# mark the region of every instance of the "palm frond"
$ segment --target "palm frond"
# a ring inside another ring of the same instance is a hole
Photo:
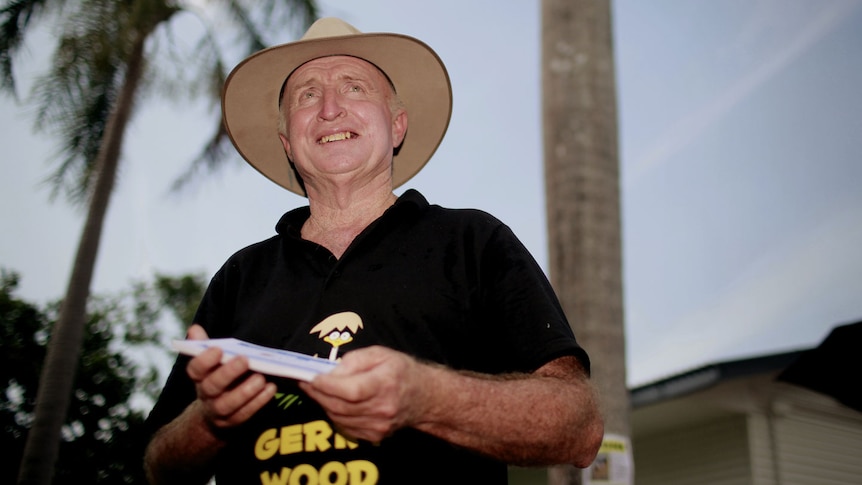
[[[115,106],[135,39],[146,35],[176,12],[176,8],[163,2],[129,2],[94,0],[83,0],[75,11],[65,17],[54,54],[50,71],[35,82],[33,94],[37,107],[36,126],[39,131],[52,131],[59,135],[59,163],[46,181],[52,187],[51,198],[62,194],[75,205],[86,200],[94,173],[93,164],[102,145],[107,120]]]
[[[56,169],[47,180],[52,186],[52,198],[63,192],[73,204],[82,202],[89,189],[94,161],[101,145],[106,122],[116,98],[123,71],[123,56],[128,47],[116,30],[105,25],[105,16],[116,14],[114,9],[83,5],[86,9],[79,10],[70,17],[54,53],[51,70],[35,82],[33,95],[37,108],[36,126],[39,131],[55,131],[59,136],[59,154],[62,158]]]
[[[245,47],[243,57],[257,51],[267,47],[276,41],[274,37],[279,36],[286,31],[304,31],[317,17],[317,8],[315,2],[308,0],[261,0],[255,1],[227,0],[225,7],[236,28],[239,29],[239,37]]]
[[[106,125],[125,75],[126,57],[130,51],[131,39],[142,32],[149,33],[148,58],[150,68],[146,70],[137,99],[156,95],[186,101],[197,98],[210,101],[217,108],[228,67],[254,51],[284,40],[284,31],[301,32],[317,17],[316,3],[309,0],[213,0],[208,8],[219,6],[220,17],[212,25],[202,21],[202,34],[187,48],[177,40],[189,41],[185,31],[180,36],[167,21],[183,9],[191,12],[191,7],[167,0],[127,1],[88,0],[69,2],[61,0],[8,0],[0,9],[0,89],[14,91],[13,56],[21,48],[24,32],[35,17],[53,6],[69,6],[60,21],[51,70],[36,80],[33,93],[37,130],[58,135],[58,147],[53,171],[47,179],[53,198],[62,195],[75,204],[86,200],[94,172],[92,165],[100,148]],[[170,189],[175,192],[204,172],[215,172],[229,160],[237,159],[218,117],[210,139],[185,173],[180,176]]]
[[[271,41],[264,39],[276,32],[284,32],[286,25],[293,24],[298,32],[304,31],[317,17],[317,9],[314,1],[280,0],[273,0],[246,2],[234,0],[227,0],[225,7],[239,32],[240,37],[245,39],[243,57],[268,46]],[[211,174],[219,171],[229,162],[242,160],[233,150],[227,133],[219,118],[215,130],[199,155],[192,161],[187,169],[172,183],[170,193],[177,194],[193,185],[204,172]],[[206,50],[214,54],[214,62],[206,77],[200,79],[208,79],[210,99],[219,102],[227,71],[222,52],[218,47],[219,43],[215,35],[216,29],[208,29],[206,34],[202,37],[199,52]]]
[[[213,134],[205,145],[201,153],[191,162],[186,170],[174,180],[170,188],[170,193],[177,195],[191,187],[200,180],[202,173],[210,174],[217,173],[230,161],[239,161],[240,157],[232,149],[232,145],[223,124],[219,119]]]
[[[62,5],[63,1],[57,0],[9,0],[0,10],[0,90],[8,92],[16,97],[15,83],[13,65],[13,60],[21,47],[31,22],[49,10],[53,3]]]
[[[221,84],[214,90],[212,85],[213,71],[218,71],[217,80],[223,80],[225,69],[218,43],[213,32],[204,28],[202,34],[190,39],[188,34],[189,24],[185,23],[177,27],[175,22],[164,23],[151,39],[150,49],[148,53],[151,64],[156,67],[149,70],[146,84],[143,88],[142,98],[153,96],[179,102],[186,102],[193,99],[203,98],[214,105],[219,101],[219,91]],[[176,28],[185,29],[177,33]]]

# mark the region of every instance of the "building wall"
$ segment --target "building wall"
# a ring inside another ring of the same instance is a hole
[[[809,485],[837,484],[856,485],[862,484],[862,414],[839,404],[824,396],[811,392],[802,390],[787,394],[774,407],[773,426],[775,431],[777,456],[779,460],[778,475],[780,484]]]
[[[524,468],[511,466],[508,475],[509,481],[509,485],[548,485],[548,474],[546,468]]]
[[[778,459],[777,455],[775,421],[772,416],[765,413],[758,413],[748,416],[749,451],[750,455],[752,485],[778,485],[777,477],[778,471],[777,467]]]
[[[704,392],[659,404],[665,411],[649,414],[646,409],[638,410],[633,444],[636,484],[641,485],[738,485],[862,485],[862,413],[843,406],[827,396],[792,385],[756,379],[726,383]],[[717,418],[703,413],[700,420],[691,418],[691,410],[703,411],[708,408],[722,408],[727,414]],[[647,428],[642,421],[646,416],[664,420],[661,427]],[[639,429],[647,429],[648,433],[638,433]]]
[[[745,417],[740,415],[727,417],[640,437],[635,436],[633,446],[635,465],[635,484],[640,485],[751,485],[750,474],[750,463],[748,447],[747,425]]]

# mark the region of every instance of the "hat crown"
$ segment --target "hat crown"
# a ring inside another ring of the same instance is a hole
[[[327,17],[316,20],[306,32],[301,39],[302,41],[316,39],[353,35],[361,34],[362,32],[340,19],[332,17]]]

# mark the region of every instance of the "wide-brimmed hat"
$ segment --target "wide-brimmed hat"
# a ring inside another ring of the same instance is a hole
[[[392,33],[363,33],[338,18],[324,18],[316,21],[299,41],[271,47],[253,54],[237,65],[227,78],[222,95],[223,122],[227,132],[237,150],[248,163],[271,180],[294,193],[306,195],[289,163],[278,135],[279,99],[284,81],[296,68],[313,59],[336,55],[354,56],[374,64],[388,76],[408,111],[408,130],[402,145],[396,150],[393,162],[393,186],[398,187],[415,175],[426,164],[438,147],[448,127],[452,108],[451,86],[446,68],[435,52],[420,40],[404,35]]]

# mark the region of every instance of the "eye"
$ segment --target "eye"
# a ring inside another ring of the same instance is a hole
[[[329,338],[333,340],[336,340],[340,338],[340,334],[337,330],[330,333]]]
[[[299,104],[303,104],[310,100],[316,99],[316,94],[315,90],[311,89],[304,89],[306,90],[298,91],[295,95],[295,103]]]
[[[351,337],[350,333],[345,331],[346,332],[341,333],[340,338],[342,341],[346,341],[350,339]]]
[[[352,84],[348,86],[348,92],[355,93],[360,93],[364,91],[363,87],[361,85],[357,84]]]

